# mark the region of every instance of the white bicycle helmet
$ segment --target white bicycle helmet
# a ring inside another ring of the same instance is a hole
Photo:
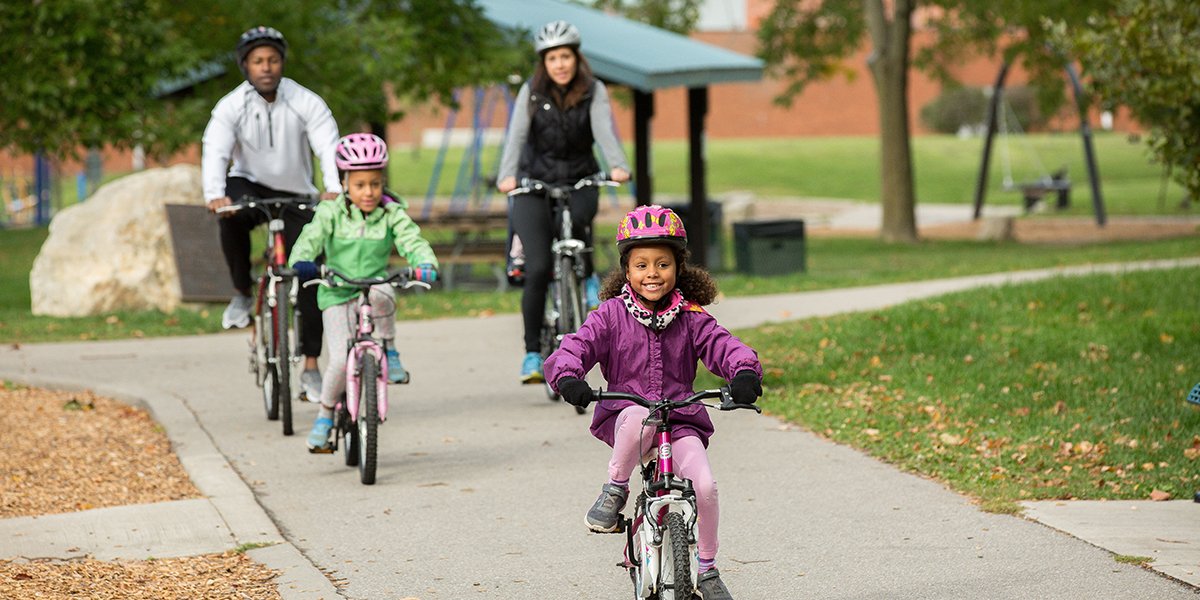
[[[539,54],[552,48],[563,46],[571,46],[577,49],[581,44],[581,38],[579,30],[573,25],[563,20],[558,20],[547,23],[540,29],[535,38],[535,49]]]

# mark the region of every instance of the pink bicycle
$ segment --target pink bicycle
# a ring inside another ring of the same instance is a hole
[[[627,569],[634,586],[634,597],[640,599],[667,600],[693,600],[699,579],[696,534],[697,515],[696,498],[692,482],[675,474],[672,453],[671,419],[673,411],[695,404],[722,410],[747,409],[762,413],[757,405],[734,403],[728,385],[717,389],[704,390],[678,402],[668,399],[651,401],[635,394],[598,390],[593,390],[593,401],[628,400],[648,409],[649,413],[642,426],[655,428],[655,443],[651,453],[652,459],[642,463],[642,489],[634,505],[633,519],[620,518],[620,526],[614,533],[626,533],[626,550],[622,566]],[[721,405],[705,404],[703,399],[721,399]]]
[[[346,367],[346,391],[337,406],[328,452],[337,451],[339,440],[344,441],[345,462],[346,466],[358,466],[361,482],[366,485],[374,484],[376,476],[379,425],[386,420],[388,405],[388,376],[385,343],[374,337],[373,312],[369,297],[371,286],[390,285],[401,290],[416,287],[430,288],[429,284],[420,281],[420,269],[405,268],[384,278],[355,279],[346,276],[329,267],[322,267],[322,277],[304,283],[305,286],[320,285],[331,287],[354,287],[360,290],[355,327],[356,335],[349,343]]]

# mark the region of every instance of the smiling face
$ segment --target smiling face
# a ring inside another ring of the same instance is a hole
[[[267,44],[254,48],[246,55],[245,64],[247,79],[257,91],[261,95],[269,101],[273,101],[275,93],[279,85],[283,70],[283,58],[277,49]]]
[[[577,68],[577,59],[574,49],[568,46],[563,46],[547,50],[543,57],[543,63],[550,78],[558,86],[567,86],[575,76]]]
[[[369,213],[379,206],[382,200],[383,184],[382,170],[363,170],[361,171],[348,171],[343,184],[351,203],[358,207],[364,214]]]
[[[634,292],[649,301],[656,302],[666,296],[675,287],[677,274],[676,258],[672,248],[666,245],[648,245],[633,248],[630,252],[626,264],[626,278]]]

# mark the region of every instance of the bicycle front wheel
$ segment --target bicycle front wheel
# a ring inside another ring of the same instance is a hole
[[[292,312],[289,293],[289,282],[282,280],[275,282],[276,305],[273,310],[272,319],[274,323],[274,356],[278,378],[277,395],[283,434],[289,436],[294,434],[292,414],[290,381],[291,341],[289,332]]]
[[[682,514],[670,511],[667,515],[661,557],[659,595],[660,600],[691,600],[695,589],[691,578],[691,560],[686,528]]]
[[[379,420],[377,396],[379,367],[373,355],[365,354],[361,367],[357,417],[358,421],[359,469],[361,482],[367,486],[375,482],[377,454],[377,437]]]

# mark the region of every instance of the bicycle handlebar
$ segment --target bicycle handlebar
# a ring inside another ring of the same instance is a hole
[[[312,196],[303,195],[299,196],[286,196],[263,198],[256,198],[245,196],[241,200],[215,210],[216,213],[236,212],[243,209],[276,207],[281,208],[291,207],[301,210],[311,210],[319,198]]]
[[[305,282],[303,286],[321,285],[327,287],[354,287],[362,289],[368,289],[374,285],[389,284],[395,287],[406,289],[413,287],[423,287],[427,289],[431,287],[428,283],[417,280],[417,270],[412,267],[405,267],[390,273],[386,277],[358,279],[350,277],[326,265],[321,265],[321,274],[318,278]]]
[[[549,184],[540,180],[529,178],[522,178],[519,187],[508,192],[507,196],[513,196],[538,192],[549,191],[555,189],[572,189],[577,190],[587,187],[618,187],[621,183],[608,179],[606,172],[599,172],[581,179],[574,184],[562,185]]]
[[[636,394],[621,392],[606,391],[594,388],[592,400],[597,402],[607,399],[617,399],[631,401],[653,412],[665,410],[673,410],[693,404],[699,404],[724,411],[742,409],[752,409],[761,414],[761,408],[754,404],[743,404],[734,402],[729,386],[723,386],[717,389],[703,390],[694,394],[683,400],[675,401],[667,399],[654,402]],[[716,406],[705,404],[701,400],[721,398],[721,404]]]

